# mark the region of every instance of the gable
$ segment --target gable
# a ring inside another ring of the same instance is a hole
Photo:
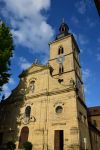
[[[34,64],[27,70],[29,74],[30,73],[31,73],[40,71],[46,69],[48,67],[41,65]]]
[[[48,66],[44,65],[36,64],[34,64],[26,70],[22,72],[19,76],[19,77],[23,77],[28,75],[29,74],[39,72],[45,69],[48,69]]]

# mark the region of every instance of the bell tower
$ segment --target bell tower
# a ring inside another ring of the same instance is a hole
[[[50,49],[50,54],[49,65],[52,71],[50,74],[51,75],[50,80],[50,84],[52,88],[50,90],[51,94],[50,97],[48,122],[50,129],[50,131],[48,131],[48,139],[55,142],[51,149],[56,150],[66,150],[71,149],[69,150],[76,149],[74,150],[86,149],[91,150],[89,135],[87,116],[87,110],[84,99],[84,95],[82,78],[80,61],[79,57],[80,51],[75,39],[72,33],[69,32],[69,28],[67,24],[63,21],[60,26],[59,29],[59,34],[58,34],[53,42],[49,43]],[[52,77],[53,83],[51,80]]]
[[[72,80],[75,84],[77,89],[78,94],[83,102],[84,100],[84,95],[83,86],[81,70],[80,60],[79,57],[80,51],[78,46],[73,35],[69,32],[69,28],[67,24],[63,20],[59,28],[59,33],[56,37],[56,38],[53,42],[49,43],[50,47],[50,58],[49,63],[50,65],[53,69],[52,76],[58,78],[63,84],[68,85]]]

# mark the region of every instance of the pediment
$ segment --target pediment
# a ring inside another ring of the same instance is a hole
[[[42,70],[48,67],[44,65],[33,64],[27,71],[29,73],[37,72]]]
[[[41,71],[45,69],[48,69],[48,66],[39,64],[32,64],[28,69],[23,71],[19,76],[20,78],[24,76],[27,76],[28,74],[37,72]]]

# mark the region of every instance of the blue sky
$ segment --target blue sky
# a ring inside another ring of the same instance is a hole
[[[64,18],[70,29],[70,30],[74,35],[79,46],[81,52],[80,56],[84,83],[85,91],[86,102],[88,106],[93,106],[100,105],[100,18],[95,7],[93,0],[35,0],[0,0],[0,16],[5,23],[10,26],[14,39],[15,48],[13,57],[11,61],[12,62],[11,69],[12,76],[8,84],[4,85],[3,89],[6,97],[10,94],[11,90],[17,86],[19,80],[18,76],[22,71],[28,67],[33,63],[34,63],[35,59],[38,59],[40,63],[46,63],[48,59],[49,55],[49,50],[48,43],[54,39],[56,34],[58,33],[58,29],[61,22],[62,18]]]

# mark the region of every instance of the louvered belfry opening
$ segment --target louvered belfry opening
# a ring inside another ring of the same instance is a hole
[[[58,55],[65,53],[64,52],[64,50],[62,46],[60,46],[58,50]]]
[[[63,150],[63,130],[55,130],[54,137],[54,150]]]
[[[28,141],[29,130],[30,129],[26,126],[22,128],[20,136],[19,141],[18,149],[22,149],[23,148],[23,144],[27,141]]]

